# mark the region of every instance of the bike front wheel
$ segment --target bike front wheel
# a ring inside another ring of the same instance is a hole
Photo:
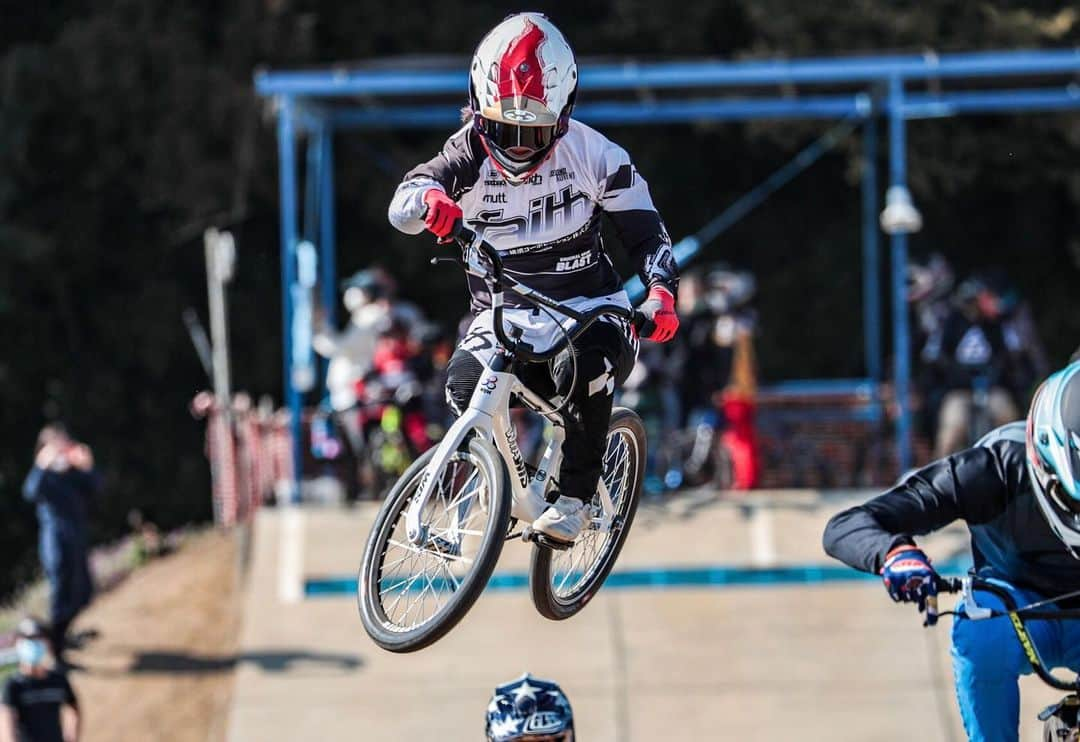
[[[1075,723],[1071,724],[1061,718],[1057,715],[1053,715],[1044,722],[1043,737],[1043,742],[1076,742],[1080,738],[1080,734]]]
[[[646,453],[646,435],[642,421],[633,410],[619,407],[613,411],[608,431],[600,484],[592,502],[593,514],[592,523],[569,549],[556,551],[541,545],[534,546],[531,562],[529,580],[532,599],[540,614],[552,620],[564,620],[578,613],[591,599],[603,584],[615,563],[628,535],[641,495]]]
[[[420,488],[421,480],[436,451],[432,449],[415,461],[392,488],[371,530],[358,578],[358,605],[364,628],[379,647],[398,653],[417,651],[439,640],[463,618],[485,587],[499,557],[509,522],[509,482],[505,466],[490,441],[471,435],[440,469],[431,473],[434,478],[433,490],[420,517],[425,538],[419,545],[411,542],[406,532],[406,512]]]

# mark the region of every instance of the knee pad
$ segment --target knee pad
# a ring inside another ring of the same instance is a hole
[[[599,321],[586,331],[575,347],[577,357],[571,358],[569,352],[560,354],[553,364],[552,374],[560,394],[566,394],[573,380],[576,363],[577,396],[590,397],[597,394],[612,395],[616,386],[621,385],[626,379],[633,367],[633,352],[628,342],[616,325]]]
[[[447,367],[446,399],[448,404],[455,415],[460,415],[467,407],[483,370],[483,366],[477,358],[467,351],[457,350],[452,356]]]

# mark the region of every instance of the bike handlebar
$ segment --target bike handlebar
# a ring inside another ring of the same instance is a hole
[[[449,259],[462,265],[470,273],[482,267],[469,260],[468,251],[474,248],[488,263],[487,275],[474,273],[489,282],[492,292],[493,328],[499,342],[514,355],[530,362],[545,362],[555,357],[592,325],[603,316],[613,316],[631,322],[635,329],[639,329],[646,317],[638,311],[614,304],[601,305],[585,312],[578,311],[530,288],[505,274],[502,259],[497,250],[458,219],[450,235],[466,252],[465,260]],[[527,302],[536,306],[543,306],[576,321],[576,325],[570,330],[565,331],[560,339],[543,352],[534,351],[520,342],[520,329],[512,340],[503,328],[503,311],[502,294],[504,288],[508,288]],[[431,262],[436,263],[446,259],[435,258]]]
[[[1071,682],[1061,680],[1054,676],[1041,660],[1036,647],[1028,634],[1025,619],[1063,620],[1080,618],[1080,610],[1059,610],[1037,611],[1031,609],[1045,604],[1042,601],[1019,609],[1012,594],[1002,586],[974,575],[964,579],[937,577],[936,584],[939,592],[952,593],[963,592],[965,601],[965,614],[953,613],[974,620],[1009,616],[1016,635],[1035,674],[1045,683],[1053,688],[1067,692],[1080,692],[1080,678]],[[967,604],[970,593],[976,589],[992,593],[1002,601],[1006,610],[987,609]],[[927,602],[927,626],[937,622],[936,597],[930,597]],[[972,616],[966,610],[980,610],[980,616]]]
[[[952,593],[958,593],[963,591],[963,580],[960,578],[947,578],[938,576],[936,580],[937,587],[939,592]]]

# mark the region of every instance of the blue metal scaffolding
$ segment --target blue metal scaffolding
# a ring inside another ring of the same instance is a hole
[[[762,119],[827,119],[857,122],[863,129],[862,217],[864,322],[866,379],[856,381],[877,386],[883,380],[879,272],[877,121],[884,118],[888,125],[889,186],[906,189],[906,125],[909,120],[975,114],[1080,110],[1080,49],[1069,49],[739,62],[694,61],[655,63],[583,64],[580,81],[583,99],[574,116],[592,125],[645,125]],[[465,66],[460,69],[420,69],[398,70],[337,67],[322,70],[256,72],[256,93],[274,100],[277,117],[280,179],[285,400],[292,414],[295,470],[300,477],[302,393],[294,364],[310,349],[294,347],[293,326],[297,302],[310,294],[298,290],[298,247],[304,240],[318,245],[320,303],[331,322],[336,308],[333,134],[343,129],[452,127],[457,125],[466,83]],[[911,466],[910,347],[905,291],[907,233],[890,233],[893,361],[897,457],[901,471]],[[683,263],[770,192],[820,156],[821,147],[809,148],[701,231],[677,244],[676,254]],[[307,156],[302,231],[298,211],[297,142],[307,135]],[[711,97],[692,97],[688,91],[715,89]],[[1005,79],[1021,87],[1000,87]],[[921,82],[926,90],[908,89]]]

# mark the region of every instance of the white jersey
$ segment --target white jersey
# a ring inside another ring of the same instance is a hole
[[[399,186],[389,208],[390,223],[405,233],[416,234],[423,230],[424,193],[432,187],[443,190],[460,204],[466,224],[501,252],[506,272],[525,285],[579,309],[611,300],[629,307],[619,276],[600,238],[600,214],[605,212],[612,221],[621,242],[639,267],[639,275],[646,286],[661,283],[675,293],[678,275],[668,234],[653,204],[647,184],[634,167],[626,151],[590,127],[572,120],[568,131],[529,180],[519,185],[508,184],[490,160],[481,138],[470,122],[449,138],[440,154],[410,171]],[[482,281],[469,277],[474,311],[482,311],[490,302]],[[508,307],[528,306],[508,290],[504,298]]]

